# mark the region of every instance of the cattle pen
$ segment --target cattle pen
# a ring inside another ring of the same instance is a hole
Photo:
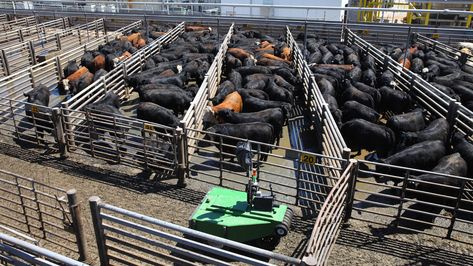
[[[473,39],[472,32],[445,28],[390,26],[333,22],[197,16],[161,16],[150,14],[97,14],[89,11],[87,18],[105,18],[89,23],[96,35],[79,47],[65,46],[57,56],[40,63],[34,63],[30,56],[27,69],[7,59],[9,71],[0,80],[1,139],[13,139],[22,146],[26,142],[40,151],[57,150],[61,158],[97,158],[88,163],[101,162],[156,173],[154,179],[142,182],[149,189],[168,179],[177,179],[180,187],[188,183],[202,183],[205,190],[214,185],[243,190],[248,176],[234,163],[225,161],[224,157],[236,155],[223,153],[221,148],[229,136],[206,132],[202,125],[204,112],[210,98],[214,97],[223,76],[224,59],[232,37],[237,29],[257,30],[268,34],[283,33],[283,39],[291,49],[293,61],[291,66],[302,83],[302,97],[298,99],[298,108],[293,109],[284,132],[285,138],[280,146],[252,141],[256,158],[263,153],[269,156],[266,162],[255,161],[262,189],[274,191],[279,201],[300,210],[298,220],[304,215],[312,216],[310,231],[300,254],[269,252],[197,232],[182,226],[182,222],[167,222],[164,216],[158,219],[121,208],[113,202],[95,197],[90,199],[91,217],[100,263],[107,266],[111,261],[121,264],[156,264],[160,262],[193,263],[197,261],[225,265],[229,260],[255,265],[278,264],[325,265],[333,252],[339,255],[336,242],[344,224],[359,220],[385,233],[397,229],[465,242],[471,251],[473,204],[473,186],[468,178],[360,160],[350,159],[350,151],[322,95],[302,49],[309,33],[316,32],[321,38],[356,46],[362,51],[373,56],[378,66],[392,71],[399,90],[408,92],[429,114],[446,118],[450,126],[473,140],[473,113],[384,54],[371,43],[396,42],[402,45],[409,41],[413,31],[427,35],[440,32],[437,46],[443,47],[440,42],[464,41]],[[130,117],[111,114],[94,115],[83,108],[88,104],[100,100],[110,91],[117,93],[121,99],[128,99],[132,92],[125,82],[125,76],[139,72],[147,58],[160,53],[164,46],[171,44],[192,24],[209,26],[219,33],[219,48],[196,95],[176,129]],[[62,67],[70,60],[78,61],[85,50],[93,49],[124,33],[151,22],[175,24],[172,29],[140,50],[81,93],[69,98],[62,98],[54,93],[57,83],[63,78]],[[431,184],[440,190],[447,189],[454,191],[453,196],[407,188],[407,184],[422,174],[433,174],[458,180],[459,186]],[[2,248],[16,241],[0,234],[0,261],[12,262],[25,253],[39,254],[46,260],[65,264],[67,259],[21,243],[21,253]],[[69,203],[69,211],[56,206],[54,210],[62,210],[62,221],[69,223],[58,231],[68,230],[77,236],[71,242],[74,247],[65,255],[85,258],[86,250],[82,250],[81,222],[67,216],[75,213],[74,204]],[[65,197],[51,196],[36,189],[20,184],[22,177],[1,172],[14,180],[1,179],[7,186],[19,187],[20,210],[2,206],[2,217],[13,211],[28,217],[20,190],[24,188],[57,201],[51,204],[68,205]],[[47,107],[26,103],[23,95],[41,83],[46,84],[53,93],[53,103]],[[376,166],[391,167],[400,173],[389,177],[402,180],[405,185],[395,186],[375,182],[376,177],[386,175],[376,170]],[[32,235],[30,227],[34,227],[16,218],[19,228],[8,232],[21,238],[27,235],[50,240],[48,232]],[[409,198],[409,193],[427,194],[450,203],[444,204]],[[117,18],[130,25],[116,31],[105,31],[106,25]],[[64,10],[53,14],[84,19],[79,11]],[[103,134],[110,146],[95,142],[91,137],[91,132]],[[427,230],[410,227],[409,221],[433,227]],[[25,109],[31,110],[34,120],[28,120]],[[17,14],[29,15],[29,10],[16,10]],[[109,126],[105,134],[99,127],[105,123]],[[42,10],[41,16],[52,16],[50,11]],[[424,217],[436,217],[435,223],[426,221]],[[26,54],[35,54],[30,43]],[[42,223],[49,223],[40,215],[36,220]],[[42,120],[52,121],[45,126],[37,123]],[[36,207],[40,211],[41,200],[35,199]],[[472,263],[468,257],[458,263]],[[432,41],[419,35],[418,40]],[[122,178],[119,182],[136,182]],[[239,252],[258,256],[241,256]],[[232,247],[232,251],[225,250],[222,246]],[[64,194],[65,190],[57,190],[56,194]],[[55,246],[45,245],[54,252]],[[205,135],[212,136],[213,141],[206,139]],[[218,245],[206,245],[204,240]],[[361,168],[360,164],[368,165],[368,169]],[[457,51],[452,51],[452,56],[458,56]],[[294,38],[299,33],[303,38]],[[438,208],[446,210],[439,213]],[[83,212],[82,217],[90,215]]]

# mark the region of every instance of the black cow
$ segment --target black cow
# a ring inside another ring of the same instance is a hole
[[[395,132],[398,133],[402,131],[413,132],[419,131],[425,128],[425,122],[422,110],[417,110],[412,112],[392,116],[388,119],[386,125],[390,128]]]
[[[349,101],[351,100],[356,101],[369,107],[372,108],[375,106],[373,98],[369,94],[359,90],[353,86],[349,85],[343,92],[341,96],[342,101],[344,102]]]
[[[439,140],[433,141],[426,141],[415,144],[399,152],[392,155],[385,159],[381,159],[380,162],[387,164],[398,166],[428,170],[432,169],[437,163],[446,153],[446,148],[444,142]],[[403,176],[405,170],[378,164],[376,168],[377,172],[392,175]],[[396,185],[402,181],[402,179],[397,179],[391,179]],[[378,178],[377,182],[387,181],[386,179]]]
[[[411,192],[409,196],[417,198],[418,200],[454,207],[456,202],[456,198],[458,195],[461,184],[463,181],[462,179],[433,174],[423,174],[413,178],[413,181],[410,182],[409,186],[421,191],[443,195],[448,197],[435,196],[435,195],[419,192]],[[434,172],[449,175],[465,177],[467,173],[467,164],[460,154],[458,152],[441,158],[437,165],[430,171]]]
[[[179,126],[179,119],[174,115],[172,110],[166,108],[154,103],[150,102],[141,102],[137,108],[137,118],[151,122],[152,122],[170,127],[175,128]]]
[[[246,112],[255,112],[260,111],[271,108],[280,108],[283,110],[285,117],[288,117],[289,113],[292,108],[292,107],[289,103],[276,101],[267,100],[263,100],[255,97],[245,97],[243,100],[243,111]]]
[[[183,90],[177,91],[179,90],[157,89],[147,90],[142,92],[140,96],[140,100],[144,102],[152,102],[162,106],[169,109],[173,110],[176,115],[185,113],[184,112],[188,109],[193,98],[189,96],[187,92]]]
[[[396,142],[396,138],[394,132],[387,127],[373,123],[367,121],[362,119],[354,119],[343,124],[341,128],[341,133],[345,140],[349,148],[359,152],[360,155],[362,149],[371,150],[369,151],[375,150],[381,154],[386,154],[394,146]]]
[[[241,96],[243,100],[248,97],[253,97],[264,100],[269,100],[269,97],[267,93],[261,90],[242,89],[239,89],[238,91]]]
[[[74,60],[72,60],[68,62],[66,66],[63,70],[64,78],[65,78],[77,71],[79,68],[77,64]]]
[[[125,122],[120,122],[114,123],[114,118],[116,122],[122,119],[116,118],[116,116],[121,116],[123,115],[119,109],[120,107],[120,103],[119,96],[113,92],[108,92],[104,97],[104,98],[94,103],[88,104],[85,108],[89,117],[89,121],[91,121],[92,131],[90,134],[93,139],[97,139],[99,135],[103,135],[107,132],[112,135],[117,137],[122,138],[125,132],[128,131],[128,127]]]
[[[274,130],[274,136],[278,145],[279,145],[279,141],[282,134],[282,128],[284,124],[285,118],[283,111],[279,108],[272,108],[257,112],[247,113],[237,113],[233,112],[228,109],[222,109],[217,112],[217,117],[226,123],[239,124],[243,123],[260,122],[264,122],[268,123],[272,125]]]
[[[242,75],[238,72],[232,69],[228,75],[228,80],[230,80],[235,86],[238,89],[242,87]]]
[[[216,96],[213,98],[211,100],[214,106],[220,104],[224,100],[227,95],[235,91],[236,87],[232,81],[228,80],[225,81],[219,85]]]
[[[99,69],[99,70],[95,72],[93,79],[92,83],[93,82],[94,82],[101,78],[101,77],[106,75],[107,74],[109,73],[104,69]]]
[[[362,70],[359,66],[355,67],[348,73],[348,78],[352,83],[359,82],[361,80],[363,71]]]
[[[376,76],[375,72],[371,69],[367,69],[362,72],[362,82],[372,87],[376,87],[377,79],[376,81]]]
[[[410,95],[402,91],[394,89],[384,86],[379,89],[381,96],[381,102],[379,106],[380,111],[387,111],[389,110],[397,114],[405,112],[411,110],[413,106],[412,97],[411,99]]]
[[[399,144],[400,148],[409,146],[420,142],[427,141],[440,140],[446,143],[448,133],[449,125],[445,118],[440,118],[433,121],[424,129],[420,131],[414,132],[401,132],[399,140]]]
[[[379,118],[380,118],[380,114],[373,109],[357,102],[355,101],[349,101],[345,102],[342,108],[343,120],[343,122],[347,122],[347,121],[359,118],[374,123],[378,122]]]
[[[288,90],[284,88],[277,85],[274,81],[275,80],[269,80],[267,85],[264,89],[264,90],[268,95],[270,99],[271,100],[285,102],[289,103],[294,106],[294,97],[292,93]]]
[[[28,93],[24,93],[24,96],[27,97],[27,102],[31,104],[25,104],[25,113],[28,120],[31,124],[36,123],[36,131],[38,132],[38,136],[42,139],[44,138],[44,132],[51,132],[53,128],[53,124],[51,120],[50,114],[48,114],[48,109],[43,107],[48,107],[49,105],[50,92],[46,86],[41,84]]]
[[[378,80],[379,85],[382,86],[393,86],[397,83],[394,80],[394,74],[389,70],[385,70],[387,71],[384,71]]]
[[[374,101],[374,106],[378,106],[381,100],[381,95],[379,91],[373,87],[367,85],[361,82],[357,82],[353,85],[359,90],[369,94],[372,97]]]
[[[238,138],[250,140],[264,143],[271,144],[274,139],[274,132],[273,128],[271,124],[259,122],[252,122],[254,123],[232,124],[228,124],[228,123],[216,125],[206,130],[211,134],[206,134],[215,144],[218,149],[222,148],[221,153],[222,152],[230,154],[235,154],[235,148],[238,142],[238,140],[230,138],[220,137],[211,133],[226,135]],[[261,145],[260,149],[261,153],[260,160],[266,162],[268,155],[263,153],[269,153],[272,148],[268,145]],[[218,144],[219,142],[219,138],[222,138],[223,143],[222,147]],[[256,150],[258,146],[254,145],[252,149]]]
[[[467,141],[464,136],[459,133],[456,133],[453,138],[453,143],[454,149],[455,151],[460,153],[463,158],[464,158],[468,165],[468,176],[469,178],[473,178],[473,144]]]
[[[254,90],[263,90],[266,86],[266,82],[263,80],[252,80],[248,82],[247,82],[244,87],[245,89]]]

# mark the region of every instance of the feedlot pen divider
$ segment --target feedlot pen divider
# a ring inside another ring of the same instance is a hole
[[[70,23],[69,18],[65,17],[63,18],[56,19],[39,24],[10,31],[4,32],[0,32],[0,47],[3,48],[8,47],[17,43],[26,41],[31,40],[37,40],[42,38],[42,36],[47,35],[49,30],[56,30],[54,31],[64,30],[70,27]]]
[[[3,76],[7,76],[30,66],[40,63],[37,57],[44,53],[55,52],[65,52],[98,38],[106,34],[103,19],[99,19],[88,23],[72,27],[53,34],[48,34],[37,40],[26,41],[0,50],[0,74]]]
[[[81,260],[86,259],[86,247],[79,207],[79,202],[77,201],[76,190],[72,189],[68,191],[53,187],[26,177],[17,175],[0,169],[0,210],[1,224],[0,231],[14,232],[37,245],[41,246],[45,245],[63,250],[69,255],[78,255]]]
[[[17,18],[15,17],[13,20],[0,22],[0,32],[4,32],[18,28],[22,28],[32,26],[37,24],[37,20],[36,16],[27,16],[29,17]]]

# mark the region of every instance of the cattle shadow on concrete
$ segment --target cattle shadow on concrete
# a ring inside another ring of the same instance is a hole
[[[339,237],[336,243],[344,246],[371,251],[374,252],[388,255],[411,261],[408,265],[473,265],[473,256],[471,256],[439,248],[425,246],[396,239],[388,238],[381,234],[374,235],[347,228],[341,230]]]
[[[377,192],[378,194],[371,194],[363,201],[356,202],[353,206],[355,208],[361,209],[376,208],[387,208],[389,207],[385,206],[375,203],[379,203],[392,206],[396,205],[400,203],[400,199],[396,198],[388,197],[389,194],[389,196],[398,196],[399,192],[399,190],[394,188],[388,188],[381,191]],[[358,214],[361,214],[361,210],[357,210]],[[381,195],[377,195],[379,194],[383,194]],[[388,196],[382,196],[384,195]]]

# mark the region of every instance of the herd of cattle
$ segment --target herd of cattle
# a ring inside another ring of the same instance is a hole
[[[458,61],[449,57],[443,52],[434,50],[434,48],[421,43],[415,42],[412,46],[407,49],[401,49],[395,46],[385,45],[380,48],[382,52],[389,54],[392,58],[423,78],[431,83],[435,87],[447,95],[459,101],[470,110],[473,110],[473,67],[466,64],[461,66]]]
[[[361,154],[361,150],[374,152],[365,158],[386,164],[431,171],[456,176],[473,177],[473,144],[469,143],[460,133],[454,133],[446,119],[434,116],[417,104],[411,95],[398,89],[392,72],[377,65],[373,57],[363,52],[356,46],[349,46],[337,43],[329,43],[325,40],[313,35],[308,37],[306,54],[318,85],[332,113],[349,148]],[[473,91],[467,87],[473,76],[462,71],[458,65],[423,46],[415,43],[406,54],[400,49],[386,48],[386,52],[401,63],[405,61],[405,66],[417,73],[423,75],[442,91],[448,94],[457,96],[464,102],[468,102]],[[448,185],[459,188],[463,180],[431,174],[417,175],[414,172],[410,179],[426,181],[432,183],[410,182],[408,186],[414,186],[419,190],[457,197],[458,190],[436,186],[435,184]],[[379,182],[392,180],[396,185],[402,182],[406,171],[377,164],[376,171],[385,175],[384,177],[376,176]],[[415,195],[418,199],[453,206],[451,200],[422,193]],[[385,178],[394,175],[400,178]],[[427,60],[424,68],[423,60]],[[361,168],[368,168],[365,164]]]
[[[330,42],[308,33],[306,47],[299,45],[307,60],[322,94],[349,148],[361,154],[361,150],[373,151],[370,158],[387,164],[433,171],[451,175],[472,177],[473,173],[473,145],[458,133],[452,132],[452,126],[443,118],[437,117],[421,108],[409,94],[398,89],[392,72],[377,65],[371,55],[363,53],[358,47]],[[277,39],[253,30],[234,30],[225,59],[222,80],[204,115],[203,123],[205,131],[270,144],[279,143],[283,128],[301,92],[302,84],[292,68],[292,52],[282,37]],[[126,83],[139,94],[139,102],[136,115],[140,119],[175,128],[179,125],[180,118],[189,107],[209,68],[219,48],[220,41],[210,28],[188,26],[180,38],[149,58],[143,65],[141,72],[125,77]],[[454,62],[439,53],[419,44],[415,44],[406,51],[397,48],[385,47],[385,52],[431,82],[440,90],[459,99],[466,105],[472,102],[473,75],[468,73]],[[142,36],[140,32],[136,32],[124,39],[116,40],[102,47],[96,52],[87,52],[82,58],[80,68],[71,62],[64,69],[64,80],[58,85],[66,91],[77,93],[98,76],[113,68],[119,59],[144,44],[132,36]],[[110,91],[102,100],[88,105],[86,109],[94,112],[123,115],[119,97]],[[459,187],[462,180],[429,174],[415,176],[415,179]],[[27,94],[29,102],[48,106],[49,91],[44,85]],[[439,188],[427,183],[413,182],[418,189],[452,196],[456,192],[446,189],[439,192]],[[236,139],[224,138],[223,145],[215,145],[225,153],[235,154]],[[396,168],[378,166],[377,172],[403,176]],[[117,131],[111,123],[96,123],[95,127],[110,131]],[[445,204],[447,200],[420,194],[416,197]],[[266,160],[270,145],[261,145],[261,160]],[[396,185],[403,180],[392,179]],[[299,35],[297,39],[301,41],[305,36]]]

